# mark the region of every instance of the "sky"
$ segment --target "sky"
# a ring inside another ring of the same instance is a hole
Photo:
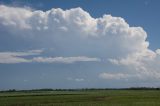
[[[118,0],[102,0],[99,2],[96,0],[37,0],[0,0],[0,90],[13,89],[19,89],[56,88],[115,88],[138,87],[159,87],[160,83],[160,48],[159,44],[160,22],[160,15],[158,11],[160,10],[160,0]]]

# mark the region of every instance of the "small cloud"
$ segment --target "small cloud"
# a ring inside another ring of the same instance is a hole
[[[68,77],[67,80],[72,81],[80,82],[85,81],[83,78],[76,78]]]
[[[76,78],[75,81],[80,82],[84,81],[84,79],[82,78]]]
[[[58,28],[60,29],[60,30],[65,32],[69,29],[67,27],[63,26]]]
[[[98,76],[101,78],[109,80],[114,80],[127,79],[131,76],[130,75],[121,73],[102,73]]]
[[[27,79],[23,80],[24,82],[28,82],[30,80],[25,80]]]
[[[160,49],[157,49],[156,52],[156,54],[160,55]]]

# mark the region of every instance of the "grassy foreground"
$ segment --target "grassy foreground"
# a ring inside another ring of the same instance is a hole
[[[24,92],[1,92],[0,95],[0,106],[160,106],[160,91],[158,90],[88,90],[86,91],[44,91]]]

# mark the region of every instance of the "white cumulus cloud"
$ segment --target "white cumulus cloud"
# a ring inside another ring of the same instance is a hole
[[[98,18],[93,18],[89,13],[85,11],[81,8],[75,8],[64,10],[59,8],[55,9],[55,8],[48,10],[48,11],[34,10],[23,8],[4,6],[6,5],[0,5],[0,31],[7,34],[0,35],[1,39],[9,43],[10,42],[17,44],[17,39],[19,39],[18,41],[24,40],[25,44],[43,48],[51,47],[55,48],[54,51],[55,56],[51,57],[34,57],[32,61],[37,62],[45,62],[49,63],[58,62],[67,63],[71,63],[79,61],[99,61],[99,58],[103,58],[109,60],[110,63],[119,67],[125,67],[126,71],[119,70],[119,74],[115,74],[119,79],[124,78],[128,78],[132,76],[133,73],[136,76],[144,78],[159,79],[159,75],[160,73],[159,69],[160,57],[160,50],[158,49],[154,51],[148,48],[150,43],[146,40],[147,38],[147,34],[142,27],[131,26],[121,17],[116,17],[109,15],[104,15]],[[99,75],[103,78],[113,79],[114,75],[108,74],[107,70]],[[8,55],[11,57],[5,57],[5,60],[13,58],[18,58],[18,56]],[[21,58],[17,61],[27,61]],[[18,46],[16,45],[9,45],[15,48]],[[16,38],[11,41],[9,39],[11,38]],[[55,55],[57,54],[61,56],[61,57]],[[89,58],[91,57],[98,57],[96,58]],[[2,59],[1,63],[4,61]]]

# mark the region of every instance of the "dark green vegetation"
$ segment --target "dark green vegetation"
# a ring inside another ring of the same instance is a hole
[[[15,91],[1,92],[0,95],[0,106],[160,106],[160,90],[153,90],[147,89],[149,90],[77,90],[71,91],[73,90],[65,91],[61,90],[59,91],[47,91],[49,90],[44,91],[40,90],[36,91],[18,91],[20,92]]]

